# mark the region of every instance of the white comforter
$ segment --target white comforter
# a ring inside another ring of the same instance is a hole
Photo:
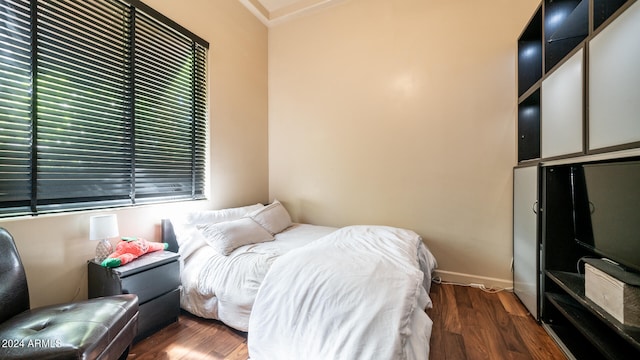
[[[274,261],[257,294],[249,322],[248,349],[251,360],[276,359],[428,359],[432,322],[423,310],[432,304],[424,285],[429,286],[431,272],[435,266],[435,260],[415,232],[398,228],[379,226],[350,226],[338,230],[303,247],[290,251]]]
[[[205,243],[195,226],[175,225],[179,241],[182,267],[181,276],[182,287],[181,296],[181,307],[193,314],[204,318],[217,319],[238,330],[247,331],[249,318],[256,294],[264,277],[272,263],[277,257],[292,249],[300,247],[336,230],[336,228],[303,224],[296,224],[275,236],[275,241],[243,246],[235,250],[228,256],[221,255]]]

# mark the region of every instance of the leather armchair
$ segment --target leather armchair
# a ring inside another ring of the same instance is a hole
[[[75,303],[54,305],[34,309],[30,308],[28,288],[25,272],[13,238],[7,230],[0,228],[0,359],[97,359],[106,360],[126,358],[130,347],[137,333],[138,319],[138,300],[136,295],[128,294],[92,299]]]

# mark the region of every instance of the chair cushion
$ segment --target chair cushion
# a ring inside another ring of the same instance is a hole
[[[123,352],[137,333],[138,300],[136,295],[127,294],[101,298],[97,298],[75,303],[48,306],[25,311],[10,319],[0,325],[0,337],[6,346],[0,350],[0,359],[100,359],[103,353],[110,351],[114,341],[121,343]],[[123,332],[130,332],[131,336],[118,336]]]

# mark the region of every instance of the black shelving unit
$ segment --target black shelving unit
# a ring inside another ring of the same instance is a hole
[[[623,325],[604,310],[585,296],[584,257],[600,257],[576,242],[572,223],[571,171],[572,163],[554,166],[542,166],[542,194],[541,198],[542,246],[543,251],[541,268],[543,274],[541,308],[541,321],[547,330],[576,358],[603,359],[629,359],[640,358],[640,328]]]
[[[519,109],[518,114],[518,163],[542,160],[540,150],[540,128],[541,120],[539,115],[544,104],[540,103],[542,82],[564,63],[580,46],[585,49],[587,61],[584,66],[588,66],[588,46],[584,45],[633,4],[637,0],[543,0],[534,13],[518,38],[517,72],[518,76],[517,91]],[[588,76],[585,75],[585,89],[588,94]],[[567,157],[584,155],[581,153],[561,155]],[[637,143],[627,144],[625,148],[637,147]],[[531,110],[532,106],[538,107],[534,114]],[[584,113],[588,113],[585,102]],[[584,126],[585,137],[588,129]]]
[[[574,240],[571,186],[571,162],[586,161],[592,155],[606,156],[616,150],[639,148],[638,143],[620,144],[604,149],[589,149],[590,130],[589,114],[590,60],[591,41],[629,8],[637,9],[637,0],[542,0],[518,38],[517,73],[517,102],[518,108],[517,131],[517,160],[520,167],[538,164],[540,168],[540,177],[537,184],[539,197],[538,225],[536,232],[540,248],[539,258],[539,320],[545,328],[567,353],[578,359],[640,359],[640,329],[622,324],[585,296],[585,287],[583,257],[601,257]],[[582,128],[576,128],[584,140],[582,153],[573,153],[543,158],[541,152],[541,144],[546,140],[541,138],[542,110],[549,100],[545,95],[542,103],[543,82],[557,71],[563,71],[562,66],[579,48],[583,49],[585,71],[583,75],[584,99],[582,111],[585,116]],[[628,34],[633,38],[637,34]]]

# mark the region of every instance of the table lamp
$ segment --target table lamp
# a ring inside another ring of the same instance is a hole
[[[118,227],[117,218],[115,214],[110,214],[106,215],[98,215],[90,217],[90,235],[89,233],[90,240],[100,240],[96,248],[95,262],[100,263],[110,255],[114,250],[112,245],[108,239],[118,236],[119,232]]]

